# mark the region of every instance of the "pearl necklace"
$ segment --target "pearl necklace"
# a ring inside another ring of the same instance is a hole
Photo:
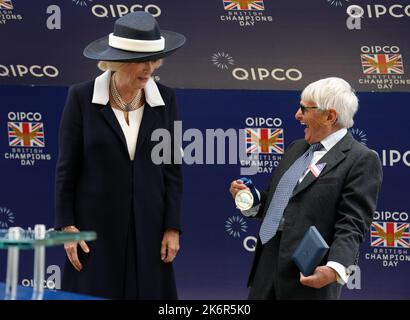
[[[139,108],[141,103],[142,97],[142,90],[140,89],[129,104],[125,103],[121,97],[116,86],[115,78],[116,74],[115,72],[114,74],[111,78],[111,93],[115,102],[117,105],[121,110],[126,112],[133,111]]]

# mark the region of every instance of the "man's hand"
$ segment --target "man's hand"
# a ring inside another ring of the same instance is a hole
[[[246,189],[249,190],[249,189],[244,183],[242,180],[235,180],[231,183],[229,191],[234,199],[238,191]]]
[[[161,260],[166,263],[168,263],[172,262],[175,258],[180,248],[179,241],[179,231],[174,229],[167,229],[164,234],[161,245]]]
[[[315,269],[314,273],[310,276],[306,277],[301,273],[300,274],[300,281],[302,285],[318,289],[323,287],[333,282],[337,281],[337,274],[335,270],[327,266],[319,266]]]
[[[89,253],[90,251],[85,241],[82,240],[78,242],[68,242],[64,243],[64,248],[67,254],[69,260],[74,267],[77,271],[81,271],[82,269],[82,265],[78,258],[77,249],[78,244],[79,244],[81,248],[85,253]],[[79,230],[74,226],[67,226],[62,229],[62,231],[69,232],[79,232]]]

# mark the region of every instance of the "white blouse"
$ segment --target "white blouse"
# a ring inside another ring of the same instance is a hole
[[[112,108],[123,131],[127,144],[129,155],[132,162],[135,156],[135,152],[136,148],[138,135],[143,115],[145,105],[139,108],[128,113],[129,124],[125,121],[124,112],[117,109]]]

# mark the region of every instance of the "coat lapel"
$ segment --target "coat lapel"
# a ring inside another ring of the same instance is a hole
[[[121,127],[110,105],[108,103],[107,105],[103,107],[100,111],[104,117],[108,124],[109,124],[116,134],[121,141],[124,147],[125,147],[127,151],[128,149],[125,137]]]
[[[319,177],[315,177],[309,170],[309,172],[299,185],[297,185],[293,192],[292,197],[296,195],[301,192],[314,182],[318,178],[322,177],[335,168],[346,156],[344,151],[350,150],[352,142],[352,137],[349,133],[344,137],[328,152],[317,162],[322,163],[326,163],[326,165],[321,173],[320,173]]]
[[[146,102],[142,119],[138,135],[136,150],[136,154],[141,147],[147,137],[151,132],[153,130],[151,130],[154,125],[157,121],[158,117],[156,113],[150,105]]]
[[[148,103],[146,103],[138,135],[136,151],[140,148],[147,136],[151,131],[151,129],[156,122],[158,117],[156,113]],[[120,125],[112,109],[108,103],[107,105],[100,110],[107,123],[111,126],[115,133],[121,141],[128,154],[128,148],[124,134]]]

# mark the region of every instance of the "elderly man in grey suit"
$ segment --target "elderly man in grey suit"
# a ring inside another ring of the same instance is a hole
[[[273,175],[266,191],[250,190],[257,194],[252,208],[241,212],[246,216],[256,217],[262,219],[255,256],[248,283],[250,287],[249,299],[336,299],[340,297],[342,285],[348,281],[349,267],[355,263],[359,247],[369,229],[375,209],[382,180],[382,168],[377,154],[355,140],[347,130],[353,123],[353,117],[358,108],[358,100],[351,86],[342,79],[333,77],[319,80],[308,85],[302,92],[300,106],[294,117],[304,128],[304,139],[298,140],[289,145],[285,155]],[[292,254],[308,229],[312,224],[317,228],[330,247],[328,253],[311,276],[306,277],[301,274],[291,259]],[[238,191],[249,188],[240,180],[231,182],[230,191],[234,198]]]

